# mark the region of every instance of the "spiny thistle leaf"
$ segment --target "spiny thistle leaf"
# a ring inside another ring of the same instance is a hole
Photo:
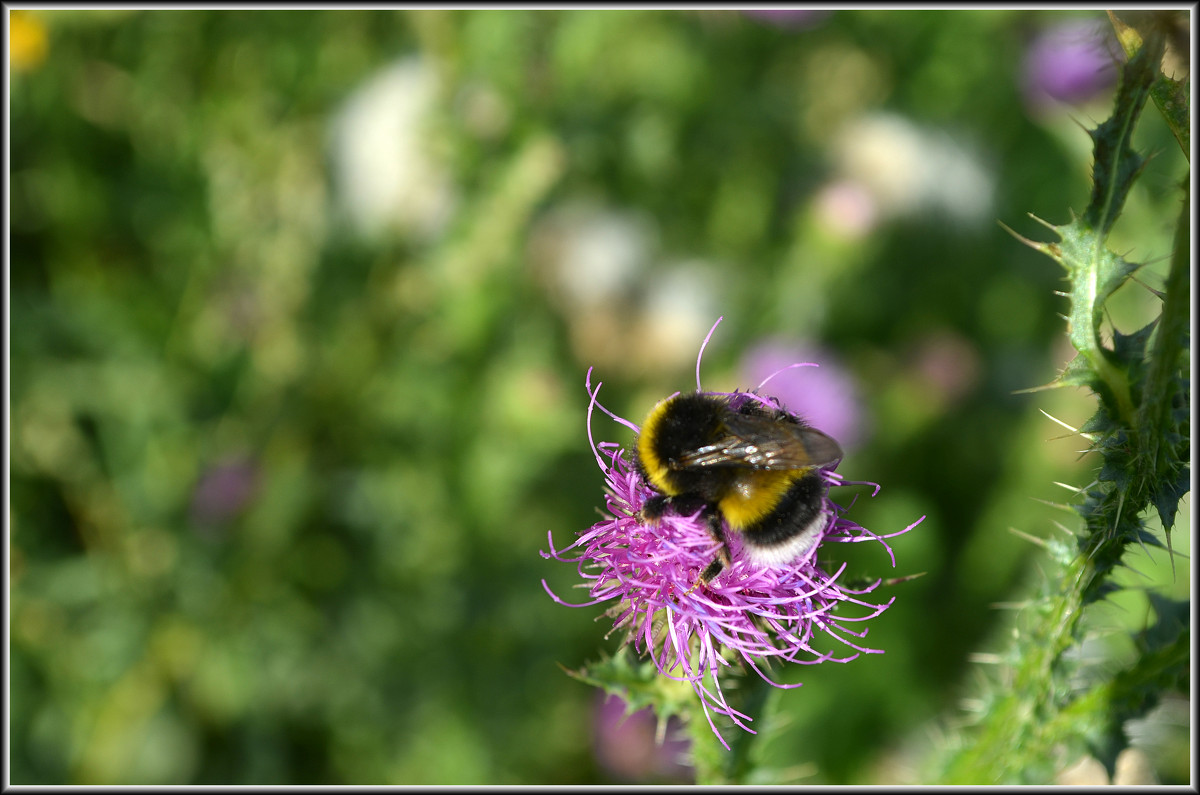
[[[1190,600],[1175,600],[1152,591],[1146,594],[1157,617],[1157,622],[1136,635],[1135,641],[1139,649],[1145,651],[1160,650],[1177,643],[1181,635],[1189,633],[1191,605]]]
[[[629,714],[647,707],[652,707],[661,721],[672,715],[684,716],[689,713],[692,693],[689,687],[674,687],[675,683],[659,675],[653,663],[648,660],[638,660],[625,646],[615,654],[585,666],[577,671],[565,669],[571,677],[592,686],[602,688],[606,693],[620,696],[627,704]]]
[[[1145,362],[1149,340],[1160,319],[1156,318],[1140,329],[1130,334],[1125,334],[1114,328],[1113,333],[1113,355],[1124,365],[1131,368],[1137,367]],[[1134,370],[1130,370],[1130,374],[1133,380],[1140,381],[1136,376],[1141,375]]]
[[[1094,181],[1091,201],[1082,218],[1086,229],[1099,233],[1102,240],[1111,229],[1123,206],[1130,187],[1147,161],[1132,150],[1131,141],[1136,122],[1145,104],[1165,47],[1162,37],[1155,34],[1129,59],[1122,71],[1113,115],[1090,133],[1094,143]]]
[[[1054,383],[1065,386],[1086,387],[1096,392],[1103,388],[1103,384],[1089,365],[1086,359],[1081,356],[1076,356],[1064,367]],[[1087,432],[1099,430],[1095,428],[1089,428],[1085,427],[1080,430]]]
[[[1179,502],[1190,489],[1190,467],[1181,467],[1174,479],[1161,481],[1159,487],[1152,496],[1158,515],[1169,540],[1171,530],[1173,530]]]
[[[1133,56],[1143,45],[1143,38],[1136,28],[1121,19],[1125,16],[1156,28],[1160,31],[1177,52],[1187,53],[1188,49],[1188,32],[1185,26],[1187,16],[1176,10],[1160,10],[1151,12],[1138,12],[1122,11],[1119,15],[1109,10],[1108,15],[1120,42],[1127,56]],[[1164,118],[1186,157],[1190,158],[1190,94],[1186,80],[1176,80],[1173,75],[1158,74],[1151,86],[1149,95]]]
[[[1169,543],[1178,501],[1189,489],[1186,463],[1190,458],[1190,382],[1182,373],[1185,352],[1189,349],[1190,306],[1190,261],[1189,250],[1190,208],[1189,184],[1185,181],[1183,206],[1174,241],[1174,250],[1164,289],[1163,308],[1156,336],[1149,350],[1150,358],[1137,419],[1145,448],[1147,497],[1158,510]]]
[[[1127,377],[1115,352],[1101,344],[1100,333],[1104,303],[1138,267],[1108,250],[1104,242],[1105,236],[1083,219],[1077,219],[1070,224],[1054,227],[1061,240],[1057,260],[1067,269],[1071,283],[1071,306],[1068,321],[1068,333],[1072,343],[1082,358],[1077,366],[1090,370],[1091,387],[1110,405],[1117,416],[1126,417],[1132,413],[1132,397],[1128,394]],[[1097,163],[1097,178],[1102,174]],[[1112,198],[1106,193],[1104,200]]]

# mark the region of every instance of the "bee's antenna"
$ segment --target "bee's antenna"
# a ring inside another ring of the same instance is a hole
[[[700,365],[703,353],[712,335],[721,321],[723,320],[723,316],[719,316],[717,320],[713,325],[701,345],[697,360],[696,373],[697,392],[702,391],[700,375]]]
[[[784,371],[798,367],[809,366],[819,367],[819,365],[815,363],[802,362],[791,364],[777,370],[768,376],[756,387],[756,391],[762,389],[766,383]]]

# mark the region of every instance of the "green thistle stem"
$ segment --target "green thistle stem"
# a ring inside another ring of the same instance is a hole
[[[723,732],[730,746],[728,751],[719,743],[697,704],[688,720],[692,740],[697,784],[714,785],[728,785],[752,783],[751,779],[758,765],[758,756],[754,751],[761,743],[765,730],[770,724],[778,696],[778,691],[753,672],[743,672],[739,677],[723,679],[728,704],[740,712],[754,717],[756,730],[754,734],[737,729]]]
[[[1048,780],[1051,770],[1038,771],[1037,767],[1052,759],[1057,745],[1071,739],[1074,727],[1058,719],[1060,711],[1054,688],[1064,652],[1073,644],[1081,614],[1086,583],[1095,575],[1088,556],[1078,555],[1065,567],[1058,585],[1058,598],[1036,603],[1037,619],[1021,645],[1020,663],[1011,671],[1012,680],[1004,695],[989,704],[986,721],[975,736],[951,758],[939,783],[976,785],[1010,783],[1016,780]],[[1019,768],[1021,779],[1013,778]]]
[[[983,695],[979,722],[946,757],[940,782],[952,784],[1047,783],[1064,764],[1088,752],[1101,760],[1112,775],[1117,754],[1127,745],[1124,722],[1147,713],[1163,691],[1186,681],[1188,635],[1177,615],[1189,607],[1149,594],[1158,622],[1135,637],[1141,656],[1122,670],[1089,671],[1090,686],[1080,689],[1079,662],[1067,653],[1080,642],[1084,609],[1118,587],[1111,578],[1131,543],[1162,545],[1146,528],[1142,516],[1156,506],[1169,540],[1179,500],[1188,490],[1188,396],[1184,353],[1188,345],[1190,199],[1184,179],[1184,199],[1159,320],[1127,335],[1113,328],[1113,347],[1103,345],[1099,334],[1106,301],[1138,268],[1109,251],[1106,239],[1145,160],[1130,148],[1134,127],[1156,77],[1165,42],[1160,27],[1148,27],[1124,67],[1113,116],[1092,132],[1095,162],[1092,198],[1082,218],[1055,229],[1062,243],[1034,245],[1065,266],[1071,281],[1070,339],[1081,355],[1060,375],[1059,384],[1090,387],[1100,399],[1097,413],[1084,428],[1101,460],[1099,474],[1077,509],[1085,524],[1075,545],[1046,541],[1056,571],[1020,615],[1009,665],[1000,671],[1002,685]],[[1135,41],[1128,30],[1122,41]]]
[[[1190,184],[1186,178],[1183,182],[1183,197],[1181,213],[1173,243],[1173,253],[1163,292],[1163,306],[1147,371],[1142,403],[1139,407],[1136,425],[1138,447],[1148,464],[1144,471],[1151,480],[1176,475],[1170,470],[1173,460],[1186,460],[1186,455],[1173,454],[1172,440],[1168,438],[1175,427],[1172,417],[1172,404],[1178,392],[1182,357],[1188,343],[1190,316]],[[1165,529],[1169,532],[1173,524],[1173,516],[1160,515]],[[1154,483],[1146,483],[1143,490],[1154,493]]]

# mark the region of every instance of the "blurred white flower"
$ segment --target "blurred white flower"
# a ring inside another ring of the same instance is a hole
[[[633,354],[633,360],[643,372],[655,372],[664,368],[673,369],[693,360],[696,352],[696,340],[702,338],[712,325],[712,319],[720,314],[717,285],[717,269],[704,260],[692,259],[667,263],[656,269],[647,280],[640,313],[634,326],[634,339],[640,342]]]
[[[529,259],[536,275],[565,318],[577,357],[591,364],[633,372],[654,372],[677,367],[695,358],[695,340],[704,336],[718,312],[718,269],[701,260],[663,260],[658,249],[657,227],[649,217],[636,212],[601,207],[584,200],[568,202],[546,214],[535,224],[530,237]]]
[[[626,298],[648,263],[655,243],[653,225],[640,215],[597,207],[585,202],[564,204],[538,221],[531,236],[531,256],[551,290],[567,312],[604,305]]]
[[[1130,747],[1121,751],[1116,760],[1114,775],[1110,779],[1103,764],[1093,756],[1085,755],[1068,768],[1060,772],[1056,778],[1055,783],[1060,785],[1077,786],[1153,786],[1159,784],[1159,780],[1145,752],[1138,748]]]
[[[899,217],[929,213],[941,215],[961,224],[977,224],[989,220],[992,211],[995,180],[976,154],[945,132],[923,129],[899,115],[879,113],[860,117],[850,122],[835,141],[834,157],[841,177],[859,183],[873,196],[881,215]]]
[[[445,226],[456,204],[456,192],[446,169],[434,158],[427,128],[438,92],[438,77],[433,67],[420,57],[408,57],[385,68],[349,97],[332,122],[333,162],[339,206],[359,232],[370,237],[390,230],[427,239],[436,236]]]

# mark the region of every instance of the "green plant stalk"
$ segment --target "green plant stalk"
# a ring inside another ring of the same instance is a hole
[[[1059,598],[1042,599],[1032,607],[1038,611],[1034,628],[1021,641],[1020,664],[1012,669],[1006,695],[991,703],[978,733],[951,760],[939,784],[998,784],[1014,782],[1014,761],[1022,759],[1022,774],[1043,777],[1047,771],[1036,771],[1030,763],[1041,764],[1052,758],[1054,746],[1070,738],[1070,726],[1064,727],[1056,719],[1058,696],[1055,683],[1063,654],[1074,642],[1082,608],[1082,583],[1091,577],[1091,565],[1085,556],[1076,556],[1066,566],[1060,579]]]
[[[1166,75],[1159,75],[1150,86],[1150,96],[1179,144],[1185,157],[1190,159],[1190,131],[1189,127],[1190,95],[1185,81],[1180,81]],[[1137,12],[1123,11],[1119,16],[1112,11],[1107,12],[1111,23],[1127,56],[1132,58],[1143,46],[1143,38],[1140,32],[1120,17],[1142,20],[1144,25],[1147,21],[1161,32],[1174,29],[1181,24],[1183,16],[1178,10],[1160,10],[1149,12]],[[1186,47],[1186,31],[1176,42]]]
[[[688,721],[693,744],[693,758],[696,770],[696,783],[706,785],[733,785],[750,783],[759,762],[755,750],[761,743],[763,734],[773,719],[773,709],[779,693],[759,676],[744,670],[737,678],[729,677],[725,678],[726,697],[730,706],[745,714],[755,716],[756,734],[732,727],[723,732],[729,743],[728,751],[720,744],[698,706],[693,709]]]
[[[942,783],[986,784],[1051,781],[1061,762],[1088,752],[1100,755],[1111,773],[1117,753],[1124,744],[1123,721],[1149,710],[1163,682],[1179,681],[1186,664],[1187,633],[1165,645],[1147,646],[1137,661],[1080,694],[1070,682],[1076,665],[1065,653],[1080,640],[1083,609],[1115,588],[1109,576],[1132,541],[1162,545],[1144,529],[1140,517],[1153,501],[1169,531],[1180,496],[1186,492],[1186,411],[1174,411],[1183,379],[1180,366],[1187,344],[1189,199],[1186,193],[1159,320],[1128,336],[1114,330],[1113,348],[1102,345],[1099,333],[1105,302],[1137,268],[1109,251],[1104,241],[1145,161],[1130,148],[1131,136],[1164,50],[1163,36],[1151,28],[1124,69],[1113,116],[1091,133],[1095,144],[1094,188],[1084,217],[1056,229],[1061,244],[1033,244],[1066,267],[1072,284],[1069,336],[1080,355],[1060,376],[1056,386],[1088,386],[1101,398],[1098,412],[1084,428],[1104,461],[1099,476],[1078,509],[1085,523],[1075,550],[1060,542],[1046,542],[1059,571],[1023,615],[1030,629],[1018,632],[1008,668],[1000,669],[1003,685],[984,695],[981,722],[944,763]]]
[[[1132,150],[1131,142],[1136,123],[1148,98],[1156,67],[1162,57],[1164,42],[1160,36],[1153,36],[1128,62],[1123,70],[1113,115],[1091,133],[1094,143],[1093,196],[1079,223],[1063,229],[1062,263],[1069,269],[1073,284],[1069,335],[1072,342],[1104,386],[1100,396],[1112,398],[1114,417],[1126,424],[1132,423],[1133,405],[1127,374],[1121,371],[1100,339],[1099,331],[1105,302],[1124,282],[1133,268],[1107,250],[1105,240],[1122,208],[1130,188],[1147,161]]]
[[[1139,407],[1136,426],[1138,433],[1134,441],[1144,459],[1149,462],[1148,475],[1156,481],[1145,485],[1145,490],[1154,495],[1156,486],[1162,488],[1162,477],[1177,483],[1180,473],[1170,471],[1175,461],[1187,460],[1187,456],[1168,448],[1174,441],[1168,438],[1173,426],[1172,410],[1175,397],[1179,392],[1179,380],[1183,356],[1188,344],[1190,316],[1190,182],[1185,179],[1183,183],[1183,199],[1181,213],[1173,243],[1173,253],[1163,292],[1163,306],[1147,371],[1142,403]],[[1172,506],[1161,500],[1155,500],[1169,544],[1175,516]],[[1176,505],[1181,494],[1174,496]]]

